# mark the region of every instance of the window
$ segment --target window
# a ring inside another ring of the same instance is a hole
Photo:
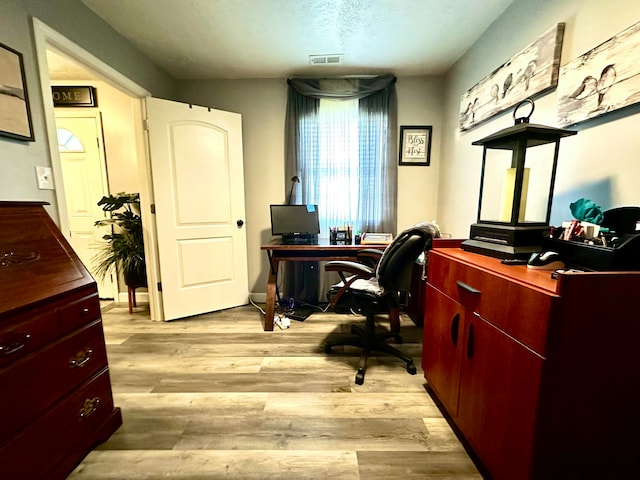
[[[57,133],[59,149],[60,152],[84,152],[85,150],[83,145],[79,138],[69,130],[62,128],[58,128]]]
[[[321,236],[328,236],[329,228],[349,224],[354,230],[395,232],[396,170],[395,149],[394,108],[390,109],[390,89],[381,89],[361,95],[345,96],[341,94],[354,86],[354,80],[348,80],[329,82],[339,93],[328,96],[316,95],[320,98],[293,95],[290,88],[288,115],[289,148],[295,152],[292,162],[288,151],[288,172],[300,177],[300,184],[294,196],[294,203],[318,204],[320,218]]]
[[[358,100],[328,100],[320,99],[317,119],[319,143],[317,155],[312,156],[301,164],[301,175],[307,186],[308,198],[319,205],[321,232],[328,232],[331,226],[337,226],[347,223],[358,223],[359,175],[358,132]]]

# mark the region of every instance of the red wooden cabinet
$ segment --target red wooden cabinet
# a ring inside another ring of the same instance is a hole
[[[640,471],[638,431],[640,416],[634,406],[640,402],[640,361],[634,352],[640,336],[640,322],[630,293],[640,288],[640,273],[583,273],[562,275],[555,281],[547,271],[530,270],[523,266],[504,266],[496,259],[452,248],[433,250],[430,255],[426,300],[422,367],[429,386],[493,479],[637,478]]]

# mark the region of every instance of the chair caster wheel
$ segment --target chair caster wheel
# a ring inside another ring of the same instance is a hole
[[[395,335],[394,338],[396,344],[399,344],[397,345],[403,344],[403,340],[402,336],[398,335]]]
[[[362,385],[364,382],[364,372],[360,371],[358,371],[355,378],[355,383],[359,385]]]
[[[324,348],[324,352],[325,354],[329,354],[332,353],[332,346],[330,345],[325,345]]]
[[[407,364],[407,372],[412,375],[415,375],[417,372],[417,370],[414,364],[412,362],[411,364]]]

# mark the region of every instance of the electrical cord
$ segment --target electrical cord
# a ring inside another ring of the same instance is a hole
[[[248,297],[251,304],[255,307],[264,315],[266,315],[266,312],[257,304],[253,301],[250,294],[249,293]]]

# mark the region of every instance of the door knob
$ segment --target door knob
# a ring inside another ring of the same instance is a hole
[[[240,219],[236,221],[238,228],[240,228],[244,225],[244,221],[241,219]]]

